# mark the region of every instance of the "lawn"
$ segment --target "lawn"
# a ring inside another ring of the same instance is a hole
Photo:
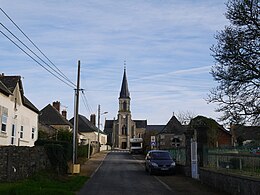
[[[34,195],[58,195],[56,194],[63,195],[71,195],[78,191],[83,185],[87,180],[88,178],[84,176],[73,175],[65,176],[58,176],[54,174],[48,173],[40,173],[28,179],[22,181],[9,183],[0,183],[0,194],[3,195],[29,195],[27,194]]]

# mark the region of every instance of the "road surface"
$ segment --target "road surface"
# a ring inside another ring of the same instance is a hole
[[[98,170],[88,182],[84,186],[79,193],[81,195],[122,195],[145,194],[154,195],[163,194],[161,195],[175,194],[170,187],[164,183],[157,177],[151,176],[144,171],[143,162],[142,160],[136,160],[133,156],[126,152],[110,152],[107,156]]]

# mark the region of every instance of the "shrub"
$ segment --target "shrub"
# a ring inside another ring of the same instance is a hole
[[[90,146],[90,151],[87,150],[89,149],[89,145],[81,145],[79,146],[78,147],[77,153],[79,158],[87,158],[88,156],[88,152],[89,152],[91,153],[90,154],[91,156],[92,146]]]
[[[61,173],[66,173],[68,168],[63,146],[58,144],[45,144],[44,147],[45,149],[52,166],[54,170],[56,170],[58,174]]]

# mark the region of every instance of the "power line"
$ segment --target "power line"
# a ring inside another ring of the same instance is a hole
[[[51,74],[64,83],[69,86],[73,88],[75,87],[73,86],[60,78],[56,75],[53,73],[38,61],[28,53],[16,43],[2,31],[0,30],[1,33],[10,41],[17,47],[22,51],[34,61],[42,67]]]
[[[83,103],[86,109],[91,113],[93,113],[93,111],[91,107],[88,103],[88,101],[86,95],[85,96],[84,90],[80,91],[82,92],[82,97]]]
[[[26,46],[27,50],[28,49],[42,61],[54,71],[70,83],[75,86],[76,86],[60,69],[41,51],[39,47],[37,47],[37,46],[23,31],[11,18],[1,7],[0,9],[4,14],[14,25],[30,42],[48,61],[57,69],[57,71],[53,69],[53,68],[40,58]],[[18,38],[1,23],[2,26],[18,40],[24,45]]]
[[[7,28],[4,24],[0,23],[1,26],[5,29],[17,40],[25,47],[40,60],[52,70],[64,79],[73,85],[75,85],[75,84],[71,82],[72,81],[66,79],[66,77],[65,77],[54,69],[48,64],[40,57],[33,51],[24,43],[15,35]]]

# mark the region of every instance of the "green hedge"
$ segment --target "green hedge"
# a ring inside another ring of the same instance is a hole
[[[45,144],[44,147],[45,149],[52,166],[55,171],[57,171],[58,175],[60,173],[66,173],[68,169],[67,162],[63,146],[58,144]]]
[[[42,140],[40,139],[35,142],[35,146],[45,146],[47,144],[57,144],[62,146],[64,150],[64,153],[66,161],[68,161],[72,159],[72,155],[73,149],[72,144],[69,142],[63,141],[47,140]]]
[[[78,146],[78,148],[77,153],[79,158],[87,158],[88,156],[88,154],[89,150],[88,152],[89,146],[90,145],[82,145]],[[90,156],[92,152],[92,146],[90,146]]]

